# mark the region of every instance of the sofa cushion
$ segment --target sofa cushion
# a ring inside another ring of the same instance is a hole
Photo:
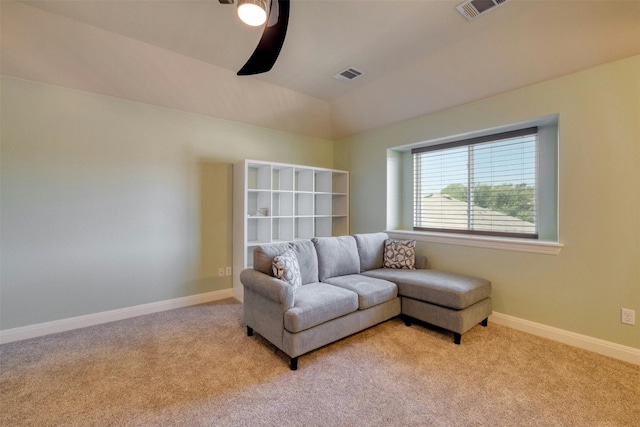
[[[363,310],[388,301],[396,297],[398,293],[396,284],[389,281],[366,276],[359,274],[353,274],[344,276],[334,277],[325,280],[326,283],[355,292],[358,296],[359,309]]]
[[[387,233],[380,232],[378,233],[374,233],[358,234],[354,235],[356,242],[360,263],[360,272],[380,268],[383,266],[383,261],[384,243],[389,237]]]
[[[390,268],[415,269],[415,250],[416,240],[403,240],[387,239],[384,244],[383,268]]]
[[[352,236],[342,236],[338,237],[319,237],[312,240],[316,250],[318,258],[318,276],[321,282],[330,277],[341,276],[351,274],[356,274],[360,272],[360,263],[355,238]]]
[[[253,268],[258,271],[273,276],[272,264],[273,258],[283,253],[289,249],[292,249],[296,255],[300,269],[302,285],[318,282],[318,261],[316,251],[313,243],[309,240],[301,240],[290,243],[275,243],[260,245],[255,248],[253,252]]]
[[[301,276],[299,264],[297,258],[293,249],[289,249],[282,254],[274,257],[272,264],[273,273],[275,277],[285,282],[291,286],[295,293],[301,286]]]
[[[294,306],[284,313],[284,326],[286,330],[292,333],[296,333],[305,330],[355,311],[358,309],[358,295],[349,290],[323,283],[313,283],[301,287],[295,295]]]
[[[407,297],[458,310],[465,308],[491,295],[491,282],[485,279],[448,272],[432,270],[386,269],[382,268],[361,273],[365,275],[394,282],[398,285],[398,292],[400,296]]]
[[[300,241],[291,242],[290,244],[295,253],[298,260],[302,278],[302,284],[315,283],[319,281],[318,272],[318,258],[314,244],[309,240],[298,240]]]

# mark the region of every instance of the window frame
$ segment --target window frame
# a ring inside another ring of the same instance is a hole
[[[467,229],[459,228],[433,227],[416,227],[415,215],[413,219],[413,230],[425,232],[439,232],[471,235],[500,237],[538,240],[539,236],[537,229],[538,225],[537,205],[539,200],[538,171],[538,126],[529,126],[519,129],[487,134],[487,135],[455,140],[451,142],[419,146],[411,149],[413,167],[416,171],[416,155],[423,153],[430,153],[465,147],[470,149],[476,145],[504,141],[521,137],[535,135],[536,139],[535,144],[535,149],[536,153],[534,161],[535,165],[535,204],[536,208],[535,219],[535,233],[524,233],[476,229],[468,228],[472,223],[468,223]],[[471,199],[465,200],[468,206],[467,210],[470,218],[473,207]],[[414,175],[413,194],[419,193],[416,187],[416,180]],[[468,166],[467,171],[468,177],[476,171],[469,168]],[[416,211],[414,196],[413,210]]]
[[[560,203],[559,199],[560,183],[559,169],[560,155],[560,127],[558,113],[533,119],[471,130],[458,133],[449,132],[447,137],[446,130],[435,130],[429,138],[396,146],[392,146],[387,149],[387,166],[386,199],[387,203],[386,232],[398,238],[408,238],[430,243],[483,248],[548,255],[558,255],[564,246],[560,241]],[[483,136],[538,125],[539,143],[539,172],[538,181],[542,195],[538,201],[539,220],[538,225],[538,240],[441,232],[413,231],[413,163],[411,149],[421,146],[444,144],[457,140]]]

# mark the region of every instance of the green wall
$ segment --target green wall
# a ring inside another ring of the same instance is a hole
[[[356,233],[386,229],[386,165],[388,148],[491,128],[555,114],[559,115],[559,239],[565,246],[558,256],[445,244],[419,242],[418,250],[428,256],[431,267],[484,276],[493,281],[493,311],[640,349],[640,327],[620,324],[620,308],[625,307],[640,313],[640,229],[638,213],[640,208],[640,78],[640,55],[626,59],[447,110],[406,121],[338,141],[335,148],[336,168],[351,170],[351,232]]]
[[[218,278],[217,267],[232,266],[232,163],[245,158],[328,167],[333,167],[333,141],[291,134],[69,89],[3,77],[1,89],[1,136],[0,200],[1,236],[0,329],[7,329],[212,291],[232,288],[231,277]]]
[[[484,276],[493,281],[494,311],[640,349],[640,327],[620,324],[620,307],[640,310],[640,84],[640,55],[619,61],[447,110],[391,125],[336,142],[271,130],[98,95],[4,77],[1,88],[0,215],[1,231],[0,329],[7,329],[232,287],[230,278],[217,278],[217,267],[231,265],[232,162],[246,158],[346,169],[351,172],[351,233],[383,230],[387,225],[386,174],[388,148],[490,128],[554,114],[559,114],[559,199],[560,242],[565,245],[559,256],[421,242],[418,249],[429,257],[431,267]]]

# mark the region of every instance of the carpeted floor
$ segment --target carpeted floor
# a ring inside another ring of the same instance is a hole
[[[299,371],[289,371],[288,358],[259,336],[247,337],[242,322],[242,305],[230,299],[208,304],[190,307],[0,346],[0,426],[171,426],[486,426],[640,426],[640,367],[489,323],[489,328],[476,327],[463,336],[462,346],[454,346],[451,334],[417,325],[408,328],[397,318],[299,358]]]

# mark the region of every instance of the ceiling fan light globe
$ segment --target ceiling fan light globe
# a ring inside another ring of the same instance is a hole
[[[266,0],[240,0],[238,3],[238,7],[237,12],[240,19],[249,26],[259,26],[265,24],[267,17],[267,7]]]

